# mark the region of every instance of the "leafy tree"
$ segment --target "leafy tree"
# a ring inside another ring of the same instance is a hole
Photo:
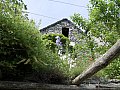
[[[10,18],[14,18],[16,16],[22,16],[22,10],[26,10],[27,8],[28,7],[24,4],[23,0],[0,0],[0,12],[1,14],[6,16],[10,16]]]
[[[86,47],[83,46],[81,50],[86,48],[86,50],[90,50],[92,55],[92,56],[97,57],[104,53],[109,48],[120,38],[120,24],[119,26],[120,20],[120,0],[90,0],[89,11],[89,20],[85,20],[80,14],[73,14],[75,15],[70,18],[79,26],[83,28],[82,29],[86,30],[86,35],[82,38],[85,43],[82,44],[83,45],[85,44]],[[117,59],[109,65],[107,69],[105,69],[104,74],[109,77],[115,77],[119,75],[119,71],[120,63],[119,64],[120,59],[119,58]],[[118,72],[113,74],[111,72]],[[102,45],[99,45],[100,44]]]
[[[120,35],[120,24],[119,26],[120,20],[120,1],[118,0],[91,0],[90,3],[91,1],[90,12],[90,20],[92,24],[91,32],[96,32],[98,33],[93,34],[97,37],[101,38],[106,44],[108,41],[109,45],[113,45],[119,37]]]

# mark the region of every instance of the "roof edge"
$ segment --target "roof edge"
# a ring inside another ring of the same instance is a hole
[[[40,30],[40,31],[44,31],[44,30],[53,26],[63,21],[67,21],[77,28],[78,29],[82,31],[80,28],[79,28],[72,22],[68,19],[66,18],[64,18],[52,24],[45,27],[41,29]]]

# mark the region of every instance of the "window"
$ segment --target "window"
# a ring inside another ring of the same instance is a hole
[[[69,33],[69,28],[64,28],[66,27],[62,28],[62,34],[66,37],[68,37]]]

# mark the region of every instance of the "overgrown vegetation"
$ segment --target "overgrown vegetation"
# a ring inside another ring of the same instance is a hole
[[[24,4],[22,0],[1,0],[0,5],[0,70],[4,76],[3,75],[4,78],[8,77],[8,79],[15,77],[18,77],[14,80],[18,80],[25,77],[27,72],[28,73],[33,72],[40,80],[52,83],[57,82],[62,82],[61,80],[67,79],[63,77],[71,78],[70,79],[76,76],[80,73],[93,62],[94,62],[96,58],[105,53],[120,37],[120,24],[119,26],[120,20],[120,1],[118,0],[90,0],[89,13],[90,11],[90,19],[88,20],[84,19],[80,14],[75,14],[71,18],[76,24],[77,26],[82,27],[82,29],[86,30],[85,34],[83,34],[79,40],[79,44],[77,44],[71,49],[69,45],[70,42],[69,39],[59,34],[53,34],[41,35],[35,25],[34,21],[28,19],[27,15],[22,13],[22,9],[27,9],[25,4]],[[118,58],[112,62],[108,67],[101,71],[99,75],[102,76],[110,78],[120,78],[120,58]],[[55,37],[58,36],[62,39],[61,40],[64,52],[64,54],[67,58],[63,60],[62,61],[56,52],[60,49],[56,44],[56,40]],[[70,68],[69,64],[68,63],[68,59],[74,60],[75,61],[70,64],[73,65],[74,63],[74,67]]]
[[[81,45],[78,46],[80,47],[76,49],[77,53],[83,52],[83,51],[85,52],[81,54],[79,60],[85,62],[87,58],[88,61],[85,64],[85,65],[89,63],[89,59],[90,57],[92,61],[93,60],[106,52],[120,37],[120,25],[118,25],[120,22],[120,1],[118,0],[90,0],[89,11],[90,12],[89,15],[90,15],[89,20],[84,19],[80,14],[74,14],[71,18],[78,26],[82,27],[82,29],[86,30],[86,34],[82,39],[81,37],[80,42],[85,42]],[[109,66],[100,72],[99,73],[100,76],[103,76],[109,78],[116,78],[120,76],[120,69],[119,71],[120,65],[120,58],[118,58],[112,62]],[[81,67],[80,70],[81,72]],[[81,58],[82,57],[84,58]],[[78,67],[79,69],[79,66]]]
[[[61,41],[61,45],[64,51],[67,51],[65,50],[67,46],[68,49],[69,42],[70,42],[68,38],[61,34],[46,34],[42,36],[42,37],[45,42],[46,47],[53,51],[55,54],[58,49],[59,49],[57,45],[56,44],[56,39],[57,41],[56,37],[59,36],[61,40],[59,41]]]
[[[50,79],[51,78],[55,78],[54,75],[56,75],[56,78],[63,78],[66,73],[67,75],[67,71],[65,72],[63,72],[65,68],[64,69],[66,63],[65,62],[60,60],[59,56],[55,53],[53,53],[45,47],[45,45],[42,39],[42,35],[40,34],[38,29],[35,27],[35,23],[32,21],[28,20],[26,16],[24,15],[22,15],[22,11],[24,4],[22,1],[12,0],[14,1],[5,0],[7,1],[1,1],[0,4],[1,5],[0,10],[1,14],[0,15],[0,65],[3,76],[5,78],[8,76],[13,78],[15,77],[20,77],[24,78],[26,74],[26,73],[30,73],[34,71],[37,72],[42,73],[42,74],[47,76],[46,78]],[[17,80],[16,78],[14,79]],[[9,77],[8,79],[10,79]],[[44,77],[43,79],[45,79]],[[7,8],[8,7],[10,8]],[[5,72],[6,71],[8,72]],[[41,76],[42,78],[42,75]]]

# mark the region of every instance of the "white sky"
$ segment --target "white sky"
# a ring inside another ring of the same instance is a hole
[[[70,19],[70,15],[71,16],[75,13],[80,13],[84,18],[88,18],[88,14],[87,5],[89,2],[89,0],[56,0],[54,1],[59,1],[67,3],[69,3],[81,6],[86,6],[84,7],[80,7],[66,4],[55,2],[48,0],[23,0],[24,2],[27,6],[29,12],[37,14],[51,17],[55,18],[57,19],[53,19],[45,17],[32,14],[29,14],[29,19],[31,19],[35,20],[36,24],[37,23],[41,20],[41,28],[45,27],[55,22],[64,18],[66,18]]]

